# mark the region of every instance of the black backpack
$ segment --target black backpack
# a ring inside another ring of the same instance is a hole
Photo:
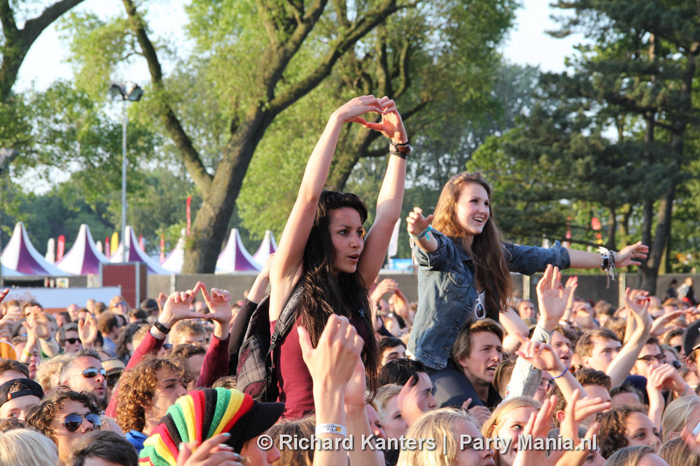
[[[243,343],[238,354],[238,362],[236,370],[237,380],[237,389],[244,393],[248,394],[258,401],[267,402],[273,402],[277,401],[279,394],[273,361],[273,352],[279,341],[287,335],[293,326],[296,318],[298,304],[303,291],[303,287],[300,282],[293,291],[275,325],[274,332],[270,335],[269,302],[269,295],[263,298],[251,316]]]

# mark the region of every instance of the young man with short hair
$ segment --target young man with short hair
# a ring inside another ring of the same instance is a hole
[[[446,368],[430,374],[435,390],[434,396],[441,407],[461,407],[467,400],[471,399],[470,407],[478,406],[495,407],[502,400],[493,384],[495,371],[502,359],[502,344],[504,332],[501,326],[496,322],[490,319],[484,319],[466,327],[459,333],[453,346],[452,355]]]
[[[583,334],[577,343],[576,348],[576,352],[580,358],[583,368],[592,369],[605,372],[610,364],[621,350],[622,344],[618,337],[612,330],[605,328],[598,328],[600,329],[591,330]]]

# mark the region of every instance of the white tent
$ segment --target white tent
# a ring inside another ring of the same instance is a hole
[[[99,274],[100,270],[100,264],[106,264],[110,263],[109,259],[103,254],[99,252],[91,235],[88,225],[82,224],[73,246],[56,265],[62,270],[76,275]]]
[[[24,276],[24,274],[18,272],[3,265],[2,266],[2,276],[5,277],[9,277]]]
[[[273,231],[267,230],[263,241],[256,252],[253,257],[256,262],[262,266],[264,266],[265,263],[270,254],[274,253],[277,249],[277,245],[274,238]]]
[[[175,248],[167,255],[161,263],[161,267],[171,272],[176,273],[180,273],[182,269],[184,261],[184,253],[185,245],[184,230],[179,238]]]
[[[15,227],[13,234],[2,254],[2,262],[6,267],[26,275],[55,276],[66,276],[72,274],[59,269],[54,265],[48,262],[35,248],[30,241],[25,228],[22,222],[18,222]]]
[[[145,263],[148,267],[148,273],[165,275],[173,273],[164,268],[159,264],[148,256],[139,246],[137,238],[131,226],[126,226],[126,232],[127,262],[140,262]],[[123,263],[122,257],[122,253],[125,242],[123,238],[116,251],[109,260],[112,263]]]
[[[254,272],[258,272],[261,268],[247,251],[241,241],[238,230],[234,228],[231,231],[227,245],[220,254],[216,266],[216,273]]]

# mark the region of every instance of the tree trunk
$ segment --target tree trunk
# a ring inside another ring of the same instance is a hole
[[[606,247],[611,250],[616,250],[616,236],[617,224],[616,209],[613,205],[608,209],[610,210],[609,219],[608,235],[608,239]]]
[[[242,124],[229,141],[210,187],[195,218],[187,245],[183,267],[183,273],[213,273],[224,240],[228,234],[227,227],[245,176],[257,146],[273,119],[267,111],[259,110],[252,120]]]

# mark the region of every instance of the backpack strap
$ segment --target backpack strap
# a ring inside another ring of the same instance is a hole
[[[277,344],[278,340],[285,337],[291,329],[295,320],[297,307],[304,289],[300,279],[300,281],[294,289],[283,310],[276,322],[274,330],[271,336],[270,345],[268,352],[268,355],[272,354]]]

